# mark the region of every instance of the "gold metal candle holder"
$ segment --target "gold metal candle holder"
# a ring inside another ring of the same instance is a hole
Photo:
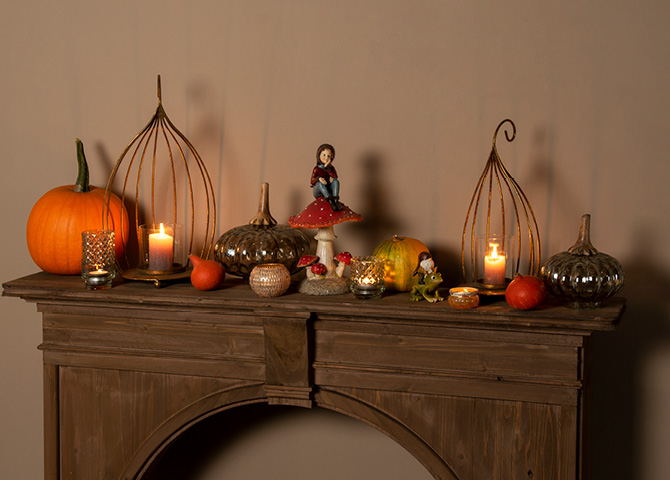
[[[119,177],[120,199],[134,204],[135,230],[139,251],[144,233],[140,225],[152,225],[169,224],[176,228],[179,224],[184,226],[183,239],[185,254],[174,252],[185,259],[192,253],[208,259],[213,246],[216,223],[216,205],[213,186],[203,161],[191,143],[171,122],[162,106],[161,79],[158,75],[157,84],[158,105],[152,119],[133,139],[123,151],[113,168],[106,187],[104,204],[108,206],[115,180]],[[123,258],[118,260],[120,275],[126,279],[155,281],[156,286],[161,286],[161,281],[171,280],[188,276],[186,269],[187,259],[160,270],[149,268],[144,252],[135,252],[139,258],[131,258],[127,248]],[[202,239],[202,243],[196,242],[195,238]],[[103,219],[110,217],[103,212]]]
[[[467,212],[462,238],[462,268],[465,281],[477,287],[482,294],[504,294],[507,285],[520,270],[521,262],[527,263],[528,274],[538,275],[540,267],[540,239],[536,219],[527,197],[502,163],[496,147],[496,138],[501,127],[506,123],[510,123],[513,130],[511,137],[506,129],[505,136],[508,142],[512,142],[516,136],[516,127],[509,118],[501,122],[496,129],[493,138],[493,146],[484,170],[477,184]]]

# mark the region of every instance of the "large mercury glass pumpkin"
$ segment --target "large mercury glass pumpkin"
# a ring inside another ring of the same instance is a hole
[[[374,249],[373,256],[382,258],[385,262],[385,289],[404,292],[411,290],[413,282],[413,273],[417,266],[420,252],[429,252],[428,248],[419,240],[413,238],[394,235],[392,238],[382,242]]]
[[[310,242],[308,238],[302,231],[283,224],[277,224],[276,220],[271,216],[269,208],[269,183],[263,183],[261,187],[261,195],[258,212],[250,221],[248,225],[238,226],[227,231],[220,237],[215,246],[215,256],[226,268],[227,273],[247,279],[254,267],[259,264],[276,263],[284,265],[292,275],[301,270],[296,266],[302,256],[310,253]]]
[[[582,215],[578,240],[571,248],[564,252],[552,256],[541,269],[541,275],[544,280],[547,290],[552,294],[568,302],[568,306],[575,308],[596,308],[600,306],[601,302],[617,293],[624,283],[625,277],[621,264],[612,256],[600,252],[590,243],[590,214]]]

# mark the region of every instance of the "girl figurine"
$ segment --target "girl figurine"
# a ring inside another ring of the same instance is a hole
[[[335,150],[333,146],[329,144],[323,144],[317,149],[316,158],[316,165],[312,172],[310,184],[313,190],[313,194],[315,198],[324,197],[329,203],[333,211],[338,211],[343,208],[339,201],[339,188],[340,186],[337,173],[332,163],[335,156]]]

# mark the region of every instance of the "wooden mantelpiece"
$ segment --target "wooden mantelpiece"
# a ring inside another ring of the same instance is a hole
[[[410,451],[436,479],[587,479],[588,377],[591,333],[613,329],[623,313],[626,301],[615,297],[598,310],[578,311],[552,304],[531,312],[514,311],[503,300],[460,312],[446,304],[410,303],[408,294],[389,294],[380,300],[360,301],[350,296],[314,297],[292,292],[274,299],[259,298],[243,282],[228,281],[222,290],[201,293],[185,282],[160,289],[144,283],[121,283],[106,291],[86,291],[81,279],[40,273],[3,284],[3,294],[35,302],[43,317],[43,341],[45,400],[45,478],[50,479],[140,479],[171,441],[194,424],[224,410],[252,403],[329,408],[376,426]]]

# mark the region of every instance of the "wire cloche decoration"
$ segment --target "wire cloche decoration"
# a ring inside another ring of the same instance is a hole
[[[187,276],[188,255],[192,253],[208,259],[213,246],[216,223],[216,203],[211,179],[200,156],[191,143],[175,126],[169,118],[162,106],[161,79],[159,74],[157,81],[158,106],[151,120],[133,139],[123,151],[113,167],[105,190],[105,206],[117,181],[121,200],[134,206],[135,233],[138,247],[134,258],[128,253],[118,260],[121,276],[128,279],[153,281],[156,286],[161,286],[162,282]]]
[[[516,125],[509,119],[505,119],[499,124],[494,133],[492,148],[484,170],[477,184],[467,212],[462,238],[462,268],[465,281],[478,287],[482,294],[503,294],[507,285],[520,270],[521,266],[527,266],[528,274],[538,275],[540,267],[540,237],[534,213],[525,194],[503,164],[497,151],[496,140],[499,130],[506,122],[512,126],[512,135],[505,129],[505,136],[508,142],[512,142],[516,136]],[[527,253],[522,259],[522,252]]]

